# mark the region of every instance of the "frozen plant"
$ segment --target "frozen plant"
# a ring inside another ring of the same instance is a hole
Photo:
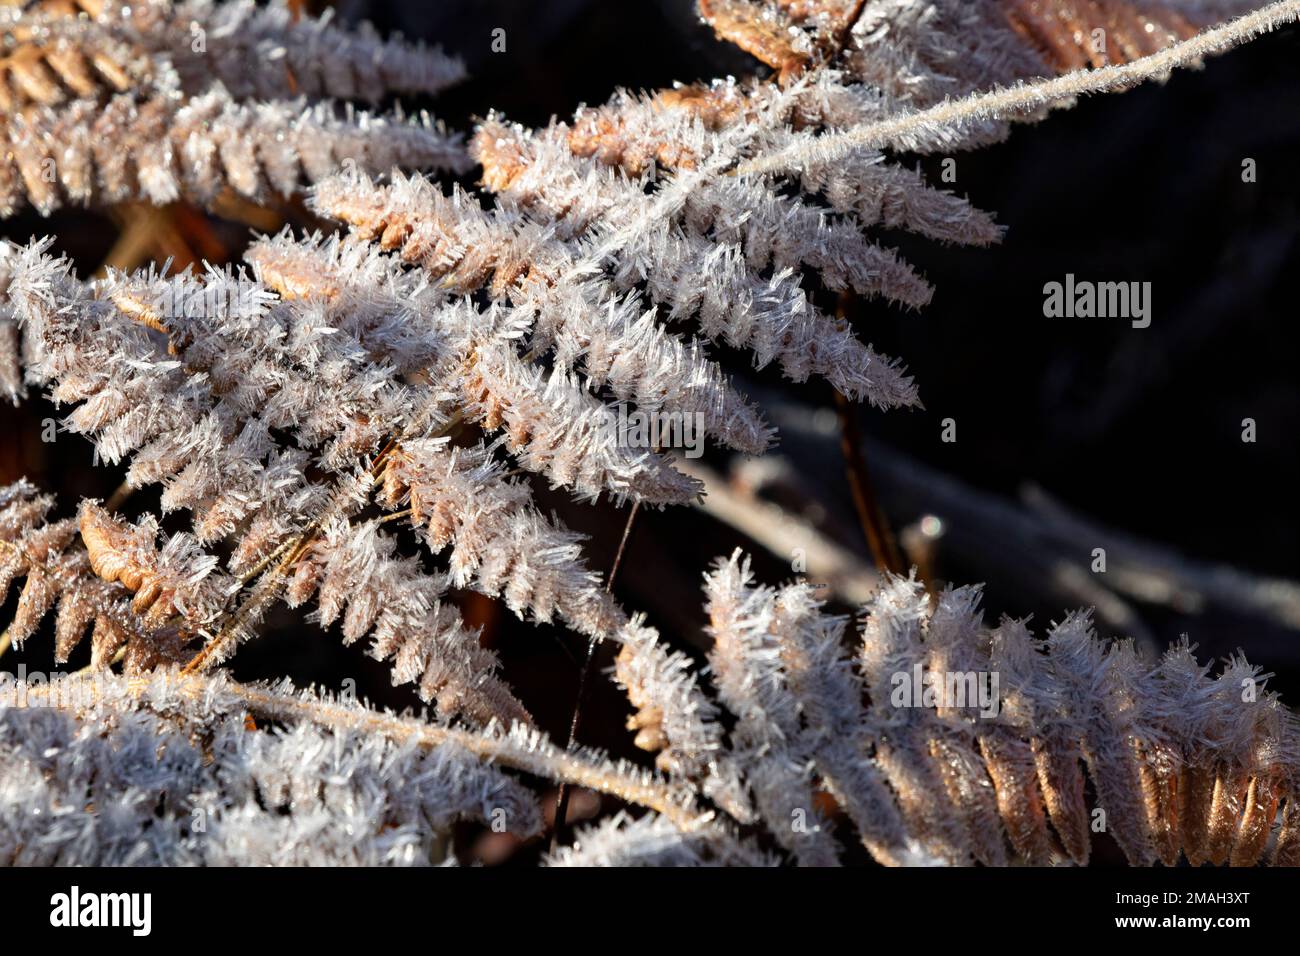
[[[0,652],[35,638],[50,615],[60,664],[87,638],[100,697],[70,705],[12,686],[0,706],[3,785],[27,794],[4,803],[0,850],[16,862],[441,862],[453,819],[489,820],[496,793],[521,837],[537,832],[536,806],[500,768],[600,791],[644,810],[609,817],[550,859],[556,863],[836,864],[850,830],[879,863],[1087,862],[1093,809],[1132,863],[1297,861],[1295,720],[1242,660],[1212,678],[1181,645],[1158,664],[1093,638],[1086,615],[1068,615],[1038,643],[1015,621],[987,629],[970,588],[929,598],[916,580],[892,577],[870,603],[856,654],[846,653],[847,621],[826,614],[807,587],[760,588],[738,557],[717,566],[706,584],[713,643],[707,675],[620,606],[584,560],[581,539],[537,506],[533,483],[637,508],[690,504],[703,490],[665,448],[627,447],[617,422],[627,408],[703,422],[704,437],[743,454],[762,454],[777,436],[717,357],[725,346],[797,383],[821,377],[847,399],[886,409],[920,407],[921,391],[899,362],[876,351],[832,303],[861,296],[921,309],[934,290],[879,234],[900,229],[937,241],[987,246],[1003,233],[994,218],[900,163],[898,153],[973,149],[1082,96],[1159,78],[1300,17],[1300,0],[1061,4],[1002,0],[700,0],[704,20],[772,71],[642,94],[624,92],[535,130],[490,113],[462,140],[423,115],[369,114],[331,102],[439,92],[464,71],[446,54],[300,14],[290,3],[78,0],[2,9],[0,214],[78,204],[267,202],[309,184],[307,207],[344,230],[258,236],[237,265],[149,266],[82,279],[48,239],[0,246],[0,393],[16,403],[32,388],[66,411],[60,427],[93,441],[99,462],[125,466],[124,493],[155,487],[158,506],[128,521],[112,501],[80,500],[67,513],[25,480],[0,490],[0,592],[22,583]],[[464,588],[501,601],[520,617],[619,645],[614,679],[628,692],[637,745],[657,753],[654,775],[547,742],[452,597]],[[220,668],[281,604],[368,650],[436,709],[433,722],[226,680]],[[891,704],[894,676],[919,672],[999,675],[996,714]],[[18,808],[42,805],[68,823],[45,832]],[[144,812],[166,793],[168,825],[146,832]],[[479,172],[481,190],[425,174]],[[185,819],[201,809],[210,825],[205,838]],[[404,773],[429,787],[402,793]]]

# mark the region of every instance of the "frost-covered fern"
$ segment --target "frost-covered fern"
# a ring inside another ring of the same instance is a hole
[[[1299,864],[1300,728],[1257,669],[1234,657],[1212,676],[1184,640],[1158,661],[1143,661],[1127,641],[1107,645],[1093,637],[1087,614],[1068,614],[1039,642],[1020,621],[984,624],[977,588],[949,589],[933,599],[914,579],[890,578],[870,602],[852,642],[846,641],[849,620],[827,614],[806,584],[759,587],[739,554],[718,563],[705,582],[713,645],[707,678],[639,621],[629,623],[614,674],[636,710],[629,723],[639,747],[659,753],[653,775],[587,750],[562,751],[522,724],[473,730],[378,713],[352,703],[159,668],[135,679],[101,672],[36,683],[0,682],[0,861],[15,863],[431,863],[446,855],[449,823],[468,818],[527,837],[540,829],[537,801],[515,773],[594,788],[633,806],[587,829],[548,858],[552,865],[835,865],[854,838],[884,865],[1086,864],[1094,831],[1111,835],[1132,863]],[[119,591],[131,583],[120,573],[111,582]]]
[[[877,861],[888,865],[1088,862],[1092,832],[1109,833],[1134,865],[1190,863],[1300,864],[1300,724],[1266,685],[1267,675],[1235,656],[1213,676],[1184,640],[1157,661],[1142,660],[1130,642],[1103,643],[1094,636],[1087,613],[1068,613],[1039,640],[1019,620],[988,627],[979,611],[979,588],[954,588],[932,598],[915,579],[889,578],[867,606],[854,641],[845,640],[849,620],[826,613],[808,584],[762,588],[738,553],[709,573],[706,587],[713,645],[709,660],[713,692],[682,658],[644,629],[625,642],[615,674],[634,705],[638,745],[660,752],[659,766],[689,780],[739,823],[761,822],[774,843],[803,865],[833,865],[843,852],[839,829],[851,830]],[[688,833],[667,849],[664,826],[644,820],[605,823],[557,861],[628,862],[649,851],[666,862],[710,860]],[[845,823],[837,828],[822,810],[818,792],[829,793]],[[715,696],[736,721],[727,744]],[[735,851],[718,845],[712,851],[720,860]]]
[[[0,30],[7,44],[0,62],[0,140],[7,146],[0,160],[0,215],[10,215],[28,202],[45,215],[67,202],[106,205],[136,199],[161,205],[182,198],[209,205],[224,189],[255,200],[292,195],[301,185],[348,166],[380,173],[392,168],[464,170],[467,161],[458,140],[426,116],[374,115],[319,99],[378,101],[389,92],[434,93],[464,77],[461,64],[438,51],[380,38],[372,29],[348,30],[324,19],[299,18],[283,1],[260,7],[249,0],[224,4],[203,0],[144,0],[122,5],[89,0],[78,5],[45,2],[0,8]]]
[[[222,680],[181,682],[161,673],[146,681],[106,675],[81,683],[29,686],[0,682],[0,865],[404,865],[441,863],[448,854],[452,824],[473,819],[526,838],[540,830],[543,818],[529,789],[451,741],[428,748],[415,741],[396,741],[360,728],[323,728],[306,721],[279,729],[260,729],[247,703]]]
[[[135,487],[162,484],[162,509],[193,512],[193,534],[176,552],[213,567],[203,550],[223,540],[232,547],[222,609],[192,623],[187,635],[205,641],[204,664],[226,657],[281,597],[294,606],[312,601],[322,626],[340,622],[346,643],[371,635],[374,656],[393,660],[396,680],[417,682],[426,699],[437,697],[443,711],[518,718],[524,713],[492,676],[493,658],[442,597],[451,586],[476,588],[541,621],[556,617],[592,637],[616,632],[622,615],[582,563],[576,538],[536,510],[528,486],[506,476],[490,444],[454,448],[449,435],[472,407],[457,395],[472,384],[483,403],[504,394],[515,410],[536,416],[510,422],[506,440],[520,448],[519,461],[581,491],[666,497],[686,479],[611,445],[608,460],[597,458],[583,419],[557,419],[551,395],[568,395],[572,408],[604,408],[556,376],[542,383],[514,357],[495,392],[482,384],[492,369],[485,349],[481,368],[457,357],[457,340],[504,337],[465,303],[435,292],[375,300],[360,310],[348,298],[280,297],[248,274],[212,271],[205,278],[116,275],[86,286],[38,245],[12,254],[9,293],[24,326],[31,380],[50,386],[55,401],[77,404],[65,426],[94,439],[105,461],[131,460],[126,481]],[[421,531],[431,551],[449,553],[448,572],[431,575],[415,558],[399,554],[387,520],[358,518],[377,491],[378,501]],[[425,381],[414,383],[387,359],[389,329],[414,339],[404,359],[424,356]],[[130,562],[155,562],[152,534],[129,532]],[[82,511],[83,537],[90,517],[104,517],[113,536],[129,534],[97,511]]]
[[[1086,615],[1068,615],[1037,643],[1020,623],[984,626],[971,588],[929,598],[915,580],[890,579],[869,607],[855,655],[808,587],[758,588],[738,558],[719,565],[706,586],[714,642],[707,676],[621,608],[585,562],[579,538],[536,506],[534,480],[586,500],[661,507],[696,501],[703,486],[674,465],[674,440],[629,436],[628,412],[700,424],[700,439],[758,455],[777,437],[717,358],[728,347],[798,383],[821,377],[847,398],[885,409],[920,406],[919,386],[832,308],[839,295],[924,307],[934,290],[879,234],[900,229],[940,242],[987,245],[1002,235],[993,218],[899,162],[898,153],[971,149],[1082,95],[1159,77],[1300,16],[1299,0],[1060,4],[941,0],[700,0],[704,20],[774,72],[641,94],[626,92],[535,130],[492,113],[475,126],[468,146],[427,117],[364,113],[331,102],[434,93],[462,77],[460,63],[438,52],[300,15],[288,3],[78,0],[0,8],[0,215],[77,203],[268,201],[310,183],[309,208],[345,232],[259,236],[239,265],[171,272],[165,264],[84,281],[46,240],[0,245],[0,393],[15,403],[33,388],[65,410],[62,427],[94,442],[100,461],[126,466],[126,490],[157,486],[160,512],[131,521],[94,499],[63,509],[25,481],[0,490],[0,592],[22,583],[0,650],[25,643],[51,613],[60,663],[88,636],[97,698],[73,705],[9,687],[0,707],[1,862],[440,862],[451,820],[489,817],[498,795],[521,836],[538,830],[536,806],[515,780],[481,763],[602,791],[643,809],[606,817],[551,863],[836,864],[850,831],[879,863],[1086,863],[1094,809],[1131,862],[1297,862],[1295,723],[1252,667],[1232,659],[1214,679],[1179,645],[1158,664],[1093,638]],[[520,616],[619,644],[615,678],[631,700],[636,744],[657,754],[655,775],[547,743],[450,597],[459,588],[498,598]],[[218,669],[281,603],[368,649],[455,727],[225,680]],[[957,704],[894,706],[895,677],[923,673],[997,675],[996,713],[976,716]],[[45,832],[12,808],[32,800],[68,824]],[[478,164],[481,191],[418,171],[466,172]],[[186,821],[197,809],[211,816],[207,836]],[[407,528],[428,554],[401,545]]]

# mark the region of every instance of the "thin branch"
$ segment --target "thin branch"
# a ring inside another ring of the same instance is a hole
[[[740,532],[784,562],[789,562],[796,553],[803,557],[807,578],[825,585],[842,600],[856,604],[866,603],[877,590],[880,582],[873,569],[854,552],[829,537],[807,520],[753,494],[709,468],[692,462],[679,465],[684,472],[700,481],[705,489],[703,500],[694,506],[715,519]],[[769,456],[762,461],[777,461],[777,457]]]
[[[566,748],[572,745],[580,728],[582,709],[595,658],[597,640],[594,636],[588,642],[585,659],[581,670],[567,737],[565,744]],[[639,501],[633,501],[612,566],[606,582],[606,593],[612,593],[613,582],[621,564],[624,553],[639,507]],[[568,784],[561,783],[558,793],[551,847],[553,853],[558,847],[564,830],[570,795]]]
[[[861,431],[853,403],[837,391],[835,397],[841,432],[841,450],[844,458],[846,475],[857,515],[877,570],[899,574],[907,573],[896,538],[877,500],[862,449]]]
[[[876,497],[862,450],[863,442],[855,404],[838,390],[834,390],[841,437],[841,451],[844,459],[846,476],[860,524],[878,571],[902,574],[907,572],[895,536]],[[843,292],[837,304],[837,318],[843,323],[848,324],[848,314],[858,300],[852,292]]]

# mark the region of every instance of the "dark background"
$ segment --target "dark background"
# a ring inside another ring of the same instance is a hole
[[[1300,579],[1296,552],[1299,408],[1294,329],[1300,260],[1297,159],[1300,155],[1300,35],[1291,28],[1159,84],[1095,99],[1014,132],[1006,143],[959,157],[957,189],[1009,228],[1004,244],[983,250],[944,247],[907,235],[885,236],[937,286],[933,304],[918,314],[867,302],[853,316],[861,337],[904,361],[920,385],[925,411],[860,414],[862,429],[891,465],[874,474],[886,516],[900,530],[924,513],[937,513],[963,545],[936,544],[935,578],[960,583],[987,581],[989,613],[1032,614],[1040,628],[1079,601],[1006,514],[1027,512],[1024,489],[1039,488],[1081,517],[1207,567],[1228,566],[1261,578]],[[690,0],[399,3],[339,3],[344,16],[365,14],[381,28],[435,41],[466,58],[472,79],[428,106],[451,126],[465,128],[492,107],[527,125],[568,116],[579,103],[601,103],[616,87],[645,88],[763,69],[697,24]],[[789,564],[695,510],[639,514],[615,589],[627,608],[641,611],[686,649],[705,647],[699,580],[712,559],[740,545],[753,552],[760,576],[775,584],[792,576]],[[740,386],[773,412],[796,489],[782,502],[870,561],[852,509],[835,434],[819,426],[833,402],[826,386],[784,384],[773,370],[756,373],[742,362],[733,365]],[[1277,674],[1285,697],[1300,676],[1300,629],[1249,609],[1127,597],[1135,632],[1157,647],[1187,632],[1209,657],[1240,647]],[[521,624],[488,600],[466,595],[462,606],[502,654],[507,677],[544,727],[563,738],[586,642],[559,629]],[[284,675],[333,686],[350,676],[370,698],[398,708],[418,703],[407,688],[389,688],[386,667],[281,611],[232,664],[243,679]],[[83,495],[106,497],[120,482],[121,471],[92,469],[89,445],[67,434],[50,446],[39,442],[40,421],[61,414],[34,396],[18,409],[0,408],[0,481],[23,474],[60,495],[66,511]],[[1071,272],[1083,279],[1153,282],[1152,326],[1136,331],[1124,320],[1044,319],[1042,285]],[[71,210],[44,220],[31,213],[4,224],[3,234],[18,241],[52,232],[87,274],[102,261],[118,230],[112,218]],[[611,506],[579,507],[539,488],[540,499],[589,536],[592,566],[608,569],[627,515]],[[580,738],[630,756],[622,696],[603,679],[593,682]],[[981,518],[944,511],[925,466],[950,477]],[[244,227],[215,224],[235,260],[248,236]],[[5,662],[48,667],[42,640]],[[940,442],[941,420],[957,420],[958,442]],[[491,30],[506,29],[507,53],[491,53]],[[1241,442],[1241,420],[1257,421],[1257,443]],[[1258,182],[1241,181],[1244,158],[1257,161]],[[135,511],[156,504],[156,490],[132,498]],[[1085,533],[1076,542],[1083,567],[1093,546]],[[937,184],[938,159],[903,158],[927,166]],[[731,462],[711,451],[709,465],[725,471]]]

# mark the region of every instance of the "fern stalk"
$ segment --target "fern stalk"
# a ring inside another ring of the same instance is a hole
[[[760,156],[738,165],[729,175],[745,176],[789,172],[807,164],[826,165],[841,161],[855,151],[877,149],[910,140],[926,140],[933,131],[955,129],[976,121],[1006,118],[1088,94],[1122,91],[1140,83],[1163,77],[1173,69],[1195,65],[1210,55],[1220,54],[1273,29],[1300,19],[1300,0],[1280,0],[1150,55],[1122,64],[1072,72],[1061,76],[975,94],[916,112],[907,112],[845,131],[827,133],[768,156]]]

